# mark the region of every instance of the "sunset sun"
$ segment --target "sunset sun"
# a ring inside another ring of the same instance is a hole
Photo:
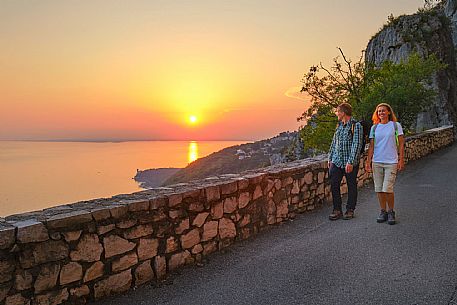
[[[189,123],[193,125],[194,124],[196,124],[198,120],[197,116],[193,115],[190,115],[188,119]]]

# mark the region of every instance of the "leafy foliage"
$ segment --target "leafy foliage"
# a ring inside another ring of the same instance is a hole
[[[342,60],[338,57],[333,60],[332,68],[325,68],[322,64],[311,67],[309,72],[304,75],[302,91],[307,93],[311,99],[311,105],[297,120],[303,120],[307,123],[300,131],[305,149],[309,154],[313,154],[328,151],[336,124],[335,109],[341,102],[348,102],[353,106],[353,116],[360,120],[371,121],[371,116],[377,104],[387,102],[392,106],[407,133],[412,127],[419,112],[424,110],[432,101],[432,97],[436,94],[430,86],[432,74],[444,67],[434,55],[423,59],[417,54],[412,54],[407,60],[397,64],[387,61],[379,67],[364,64],[362,57],[355,63],[345,57],[343,51],[339,48]]]
[[[431,76],[437,71],[445,67],[433,54],[423,60],[419,55],[414,53],[407,60],[397,64],[387,61],[382,64],[379,68],[373,66],[367,67],[366,78],[366,84],[363,89],[363,98],[361,103],[352,104],[355,114],[368,114],[373,112],[376,105],[382,102],[387,102],[392,106],[398,118],[407,133],[414,127],[418,113],[424,110],[430,105],[432,100],[436,93],[431,87]]]

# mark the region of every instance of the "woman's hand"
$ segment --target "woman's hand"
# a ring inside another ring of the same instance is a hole
[[[397,169],[398,171],[402,171],[403,170],[405,165],[404,164],[404,159],[402,158],[400,158],[398,163],[397,165]]]

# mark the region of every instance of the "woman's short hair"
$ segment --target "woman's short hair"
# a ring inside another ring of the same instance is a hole
[[[348,103],[340,103],[342,104],[338,105],[337,109],[341,110],[344,113],[349,116],[353,115],[352,114],[352,106]]]

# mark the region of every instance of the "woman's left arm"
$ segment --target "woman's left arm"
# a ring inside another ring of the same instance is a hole
[[[399,157],[398,162],[397,169],[400,171],[404,169],[405,164],[404,163],[404,144],[405,142],[404,135],[399,135],[398,138],[398,155],[399,153],[398,159]]]

